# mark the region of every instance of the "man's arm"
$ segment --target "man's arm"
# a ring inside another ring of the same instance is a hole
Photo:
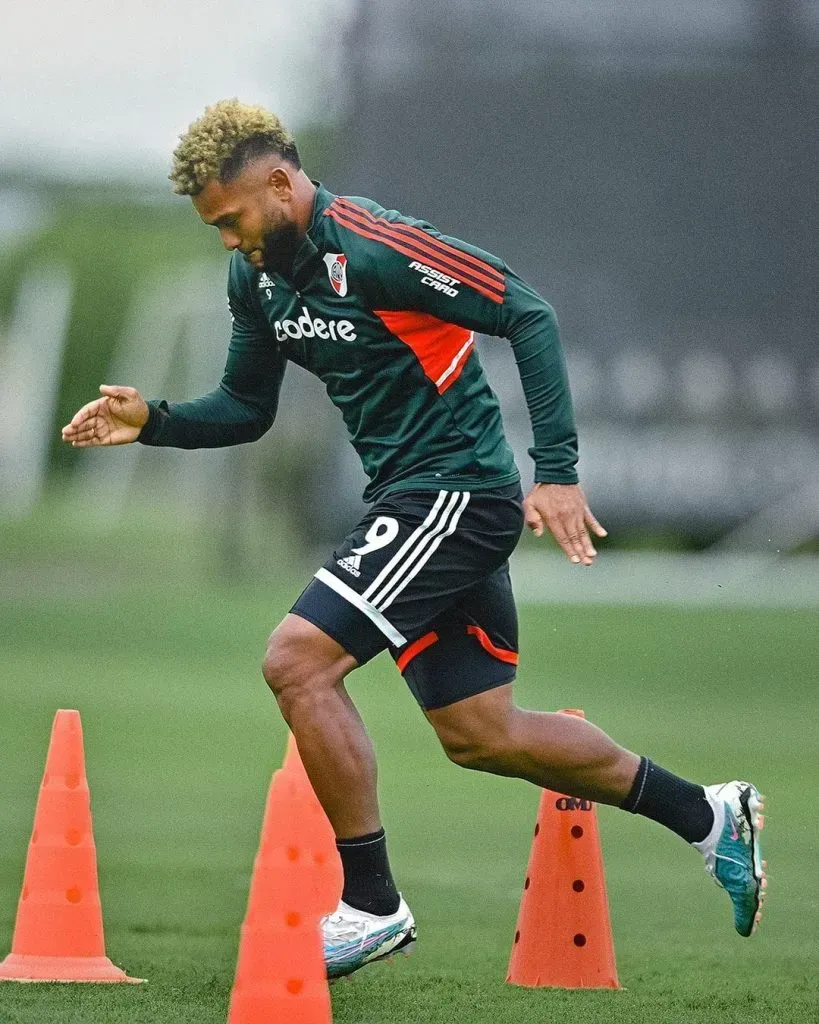
[[[188,402],[174,403],[157,400],[146,402],[134,388],[101,386],[102,397],[83,406],[63,430],[63,439],[76,447],[123,444],[135,441],[154,446],[168,446],[191,449],[227,446],[256,440],[268,430],[274,421],[286,362],[269,329],[253,305],[234,257],[231,267],[228,292],[233,326],[224,375],[218,387],[203,397]]]
[[[168,446],[188,449],[221,447],[251,442],[260,438],[273,424],[278,405],[278,399],[285,367],[285,359],[273,360],[267,350],[257,355],[245,348],[237,352],[232,343],[225,373],[219,386],[204,396],[188,402],[170,403],[164,400],[147,401],[148,418],[137,439],[142,444],[153,446]],[[263,380],[256,372],[260,367],[264,372]]]
[[[235,253],[231,261],[228,284],[228,298],[232,321],[232,330],[225,370],[219,386],[201,398],[179,403],[154,400],[147,403],[149,412],[148,419],[138,438],[142,444],[186,448],[206,448],[228,446],[257,440],[269,429],[275,419],[286,360],[261,314],[254,304],[248,284],[248,272]]]
[[[577,436],[567,373],[554,310],[538,293],[506,267],[506,290],[495,333],[504,336],[510,341],[518,368],[533,428],[535,444],[528,450],[535,463],[534,486],[524,500],[526,523],[538,537],[546,526],[574,564],[592,565],[596,552],[590,534],[605,537],[607,532],[592,514],[578,481],[576,466],[578,454]]]
[[[601,537],[607,534],[589,509],[576,475],[577,437],[567,374],[555,314],[550,305],[497,257],[457,239],[441,234],[429,225],[386,210],[385,218],[400,226],[402,251],[384,244],[373,243],[371,263],[362,269],[373,289],[373,302],[384,308],[423,311],[449,323],[492,336],[506,337],[512,346],[532,424],[535,444],[528,450],[535,463],[534,484],[524,503],[527,524],[539,537],[546,525],[572,562],[590,566],[596,553],[589,532]],[[407,250],[416,244],[426,252],[425,264],[448,275],[448,290],[430,287],[430,276],[418,270],[421,260],[414,260]]]

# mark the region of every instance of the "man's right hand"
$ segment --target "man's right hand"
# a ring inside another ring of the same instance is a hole
[[[135,441],[148,419],[149,413],[147,404],[136,389],[130,387],[101,385],[100,390],[102,397],[83,406],[62,430],[62,439],[73,446],[82,448],[91,446],[127,444]]]

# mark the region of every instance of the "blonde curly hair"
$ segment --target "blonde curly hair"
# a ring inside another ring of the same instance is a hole
[[[176,194],[193,196],[198,194],[209,180],[216,179],[224,182],[234,178],[250,160],[265,153],[274,152],[300,169],[301,165],[297,149],[292,136],[276,115],[260,106],[245,104],[234,98],[220,101],[206,108],[201,117],[192,123],[183,135],[173,153],[172,169],[169,178]]]

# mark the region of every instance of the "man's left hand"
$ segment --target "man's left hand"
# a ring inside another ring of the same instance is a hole
[[[539,538],[547,527],[572,563],[591,566],[597,553],[593,545],[589,531],[598,537],[607,537],[607,531],[596,519],[590,510],[581,487],[577,484],[562,484],[536,483],[524,499],[523,505],[526,524]]]

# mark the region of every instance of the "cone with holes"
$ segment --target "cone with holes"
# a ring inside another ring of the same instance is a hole
[[[543,790],[507,977],[509,983],[531,987],[592,988],[620,989],[616,968],[596,810],[593,802]],[[565,712],[583,717],[580,711]]]
[[[106,957],[88,784],[85,773],[82,728],[78,710],[58,710],[54,720],[45,771],[40,789],[10,955],[0,964],[0,981],[51,982],[140,982],[129,977]]]
[[[321,870],[314,873],[312,880],[314,891],[311,898],[322,916],[335,910],[341,897],[343,882],[343,871],[335,840],[335,833],[314,791],[300,757],[294,736],[290,733],[281,774],[297,788],[299,806],[299,833],[301,842],[311,849],[314,861],[321,866]],[[263,827],[264,835],[271,831],[268,841],[276,836],[284,817],[288,812],[287,808],[279,808],[278,799],[271,803],[270,823],[266,820]]]
[[[256,858],[245,920],[242,927],[238,960],[227,1024],[267,1024],[274,1021],[292,1021],[301,1024],[329,1024],[332,1019],[319,922],[321,917],[335,909],[341,893],[341,866],[330,826],[304,772],[295,744],[291,742],[284,768],[274,774],[268,795],[259,850]]]

